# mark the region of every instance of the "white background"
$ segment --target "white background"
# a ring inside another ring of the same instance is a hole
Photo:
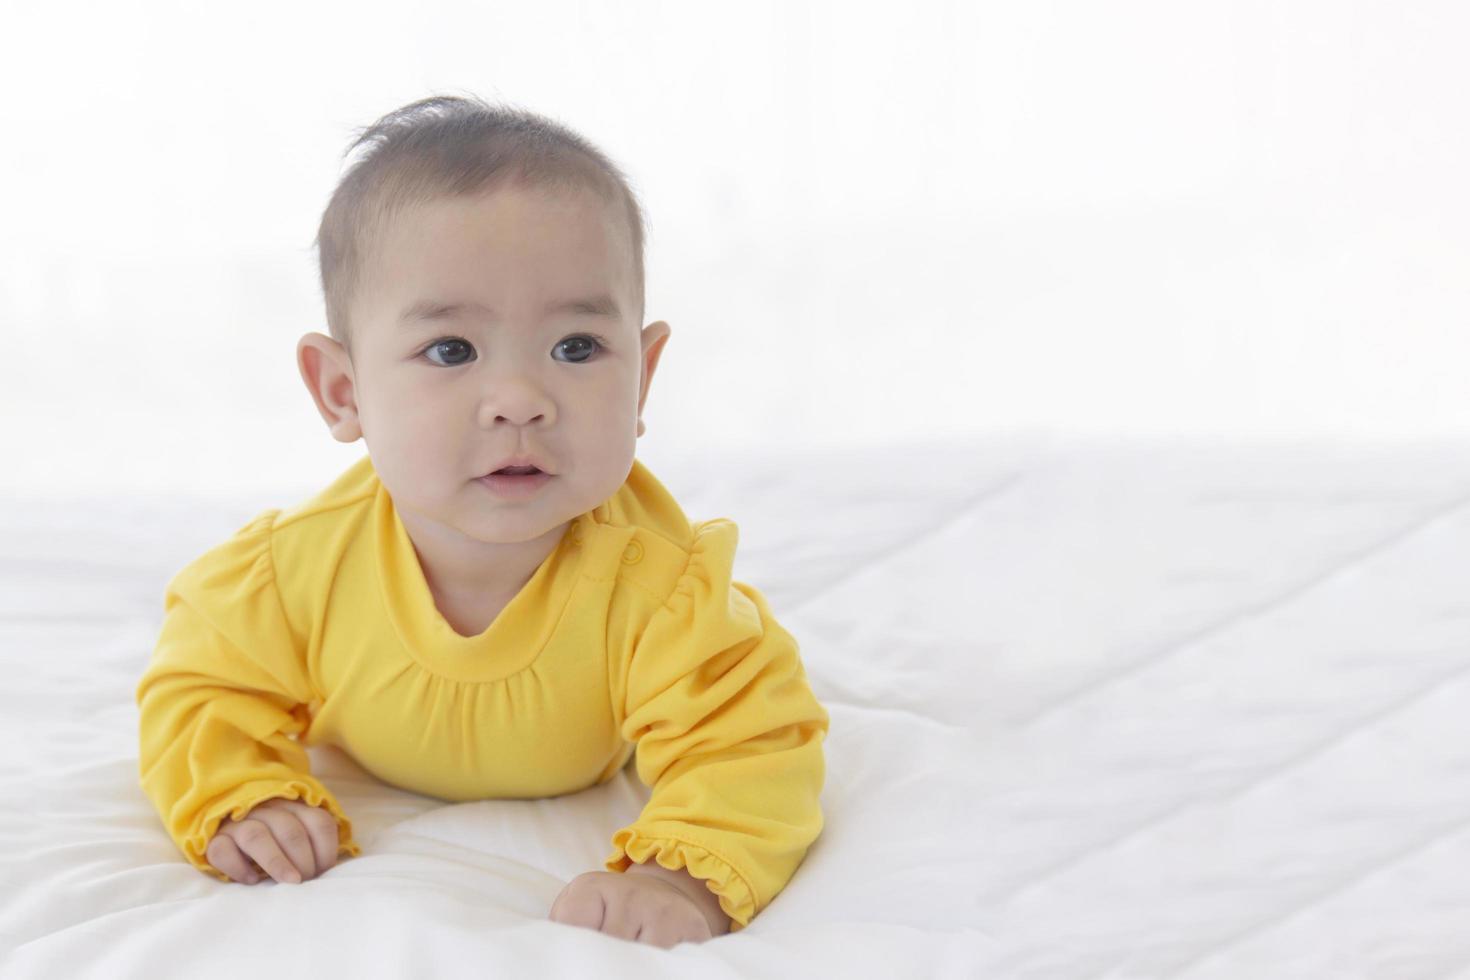
[[[1470,244],[1469,5],[1448,2],[1020,3],[354,3],[5,5],[0,38],[0,332],[0,491],[26,495],[181,492],[243,496],[256,486],[318,488],[366,450],[332,441],[295,368],[294,344],[305,331],[326,332],[313,239],[354,129],[427,94],[472,94],[545,113],[590,138],[627,172],[648,213],[647,316],[673,327],[649,400],[639,456],[650,461],[692,447],[942,442],[996,429],[1385,439],[1470,434]]]

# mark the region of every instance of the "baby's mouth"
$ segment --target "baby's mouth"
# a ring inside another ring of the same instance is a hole
[[[536,493],[555,476],[534,466],[512,466],[499,469],[479,478],[477,482],[490,491],[514,499],[521,499]]]

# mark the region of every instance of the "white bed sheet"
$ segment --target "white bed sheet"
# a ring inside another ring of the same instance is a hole
[[[600,867],[614,830],[635,817],[649,794],[630,765],[609,785],[549,800],[448,803],[383,785],[331,746],[311,749],[312,766],[350,812],[365,853],[300,886],[222,884],[185,864],[137,785],[135,685],[157,634],[163,585],[179,566],[265,508],[293,504],[294,496],[213,504],[190,499],[17,501],[0,514],[0,943],[3,977],[511,976],[768,977],[815,976],[1082,978],[1470,977],[1470,483],[1470,447],[1444,442],[1122,440],[1023,432],[958,444],[754,455],[715,451],[657,470],[693,517],[731,516],[742,528],[735,578],[758,585],[799,642],[813,688],[830,711],[823,832],[787,889],[744,932],[666,951],[547,921],[544,914],[567,880]]]

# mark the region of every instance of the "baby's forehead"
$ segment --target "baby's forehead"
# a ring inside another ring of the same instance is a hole
[[[620,210],[590,190],[504,187],[467,195],[437,195],[421,200],[401,200],[383,209],[363,252],[372,270],[367,276],[392,293],[456,290],[461,282],[493,274],[484,264],[518,263],[522,270],[534,269],[550,302],[610,297],[621,319],[636,318],[637,262],[630,228]],[[414,299],[453,301],[459,297],[418,296]]]
[[[438,195],[423,199],[391,203],[381,211],[372,235],[382,244],[398,248],[430,249],[433,243],[424,234],[494,235],[503,231],[506,246],[513,247],[534,232],[552,231],[572,242],[593,240],[623,252],[632,245],[632,228],[622,207],[589,190],[506,187],[469,195]],[[549,236],[536,233],[535,239],[542,242]]]

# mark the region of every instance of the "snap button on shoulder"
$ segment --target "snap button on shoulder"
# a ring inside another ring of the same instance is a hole
[[[621,559],[624,564],[635,564],[640,561],[644,553],[643,545],[635,539],[629,541],[626,547]]]

